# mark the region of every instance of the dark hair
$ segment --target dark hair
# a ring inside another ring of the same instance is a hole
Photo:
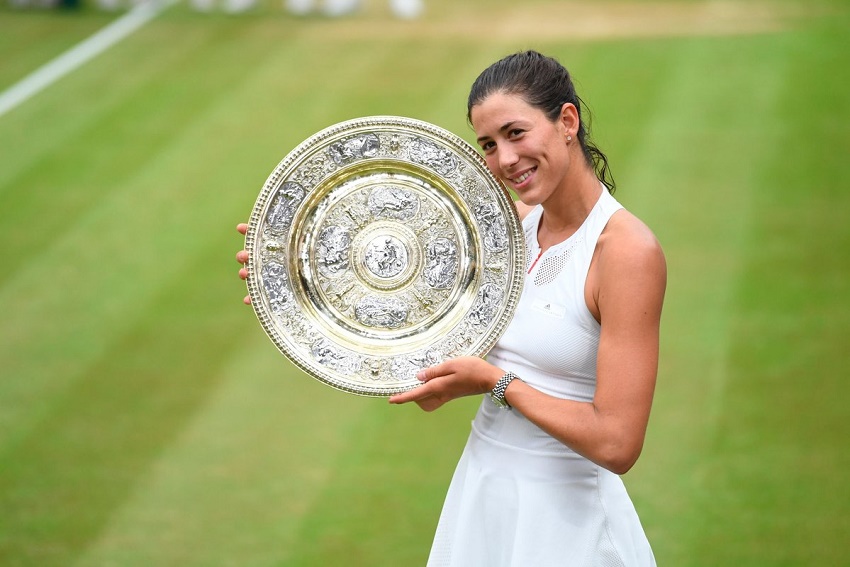
[[[587,162],[594,170],[598,179],[613,193],[615,189],[615,183],[609,167],[607,158],[590,139],[590,113],[586,105],[577,94],[568,70],[555,59],[541,54],[535,51],[523,51],[508,56],[496,62],[482,72],[472,85],[468,99],[467,118],[471,125],[471,109],[490,95],[499,92],[520,96],[530,105],[543,111],[549,120],[553,122],[557,120],[565,103],[573,103],[578,111],[580,125],[577,136]],[[587,123],[582,118],[582,111],[587,115]]]

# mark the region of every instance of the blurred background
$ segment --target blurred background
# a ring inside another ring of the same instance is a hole
[[[611,161],[620,200],[653,228],[665,248],[670,270],[657,392],[644,454],[625,480],[661,566],[849,565],[850,498],[847,494],[850,303],[850,7],[844,0],[496,0],[333,3],[215,0],[125,4],[118,0],[15,0],[0,8],[0,246],[7,266],[0,274],[0,565],[9,566],[395,566],[424,565],[446,489],[479,399],[462,399],[433,414],[337,392],[294,369],[266,337],[244,297],[234,256],[244,243],[234,226],[247,218],[267,176],[296,144],[333,123],[360,116],[391,114],[426,120],[474,141],[464,116],[468,86],[485,66],[510,52],[531,47],[557,57],[569,68],[593,114],[592,135]]]

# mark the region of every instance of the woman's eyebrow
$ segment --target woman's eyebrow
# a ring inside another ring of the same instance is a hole
[[[499,132],[504,132],[511,128],[515,123],[517,121],[510,121],[499,128]],[[478,143],[491,138],[490,137],[485,135],[477,138]]]

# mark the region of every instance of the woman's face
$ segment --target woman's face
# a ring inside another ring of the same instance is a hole
[[[570,155],[565,137],[571,133],[566,120],[550,121],[542,111],[530,105],[521,96],[496,92],[490,95],[471,109],[471,122],[490,171],[516,193],[522,202],[528,205],[544,204],[557,189],[564,184],[570,164]]]

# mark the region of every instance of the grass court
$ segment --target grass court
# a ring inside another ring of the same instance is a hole
[[[112,48],[0,117],[0,242],[5,268],[0,274],[0,566],[424,566],[444,494],[479,400],[466,398],[432,414],[335,391],[301,374],[279,354],[241,300],[246,291],[233,256],[243,243],[234,226],[246,219],[269,172],[296,144],[328,125],[361,115],[390,114],[424,119],[474,140],[465,118],[466,91],[480,69],[509,52],[532,47],[558,57],[572,72],[593,113],[593,136],[610,158],[621,201],[653,228],[665,249],[670,270],[657,392],[643,457],[624,478],[659,561],[663,566],[751,566],[849,565],[848,434],[850,287],[850,5],[840,0],[477,1],[427,0],[427,13],[417,21],[394,21],[382,1],[370,0],[360,14],[342,20],[291,17],[270,0],[246,14],[198,13],[179,2]],[[120,16],[86,5],[76,12],[0,7],[0,93]]]

